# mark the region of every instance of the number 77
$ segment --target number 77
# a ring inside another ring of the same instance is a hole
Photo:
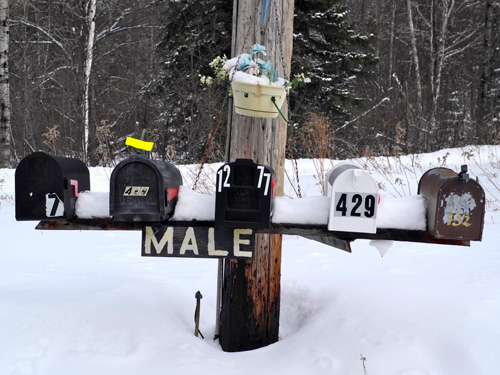
[[[265,167],[261,165],[257,166],[257,167],[260,171],[259,178],[257,186],[259,189],[262,187],[262,183],[264,176],[266,179],[264,192],[264,196],[267,196],[268,194],[270,184],[271,180],[271,173],[265,172],[264,173]]]

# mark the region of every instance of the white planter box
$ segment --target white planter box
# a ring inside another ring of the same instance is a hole
[[[247,116],[263,118],[276,118],[279,113],[276,105],[280,109],[286,97],[286,88],[283,86],[258,83],[251,83],[234,79],[231,83],[235,108],[236,113]],[[275,98],[276,107],[270,98]]]

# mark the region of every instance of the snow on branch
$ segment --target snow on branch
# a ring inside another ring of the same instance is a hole
[[[51,42],[52,43],[56,45],[67,55],[69,55],[68,54],[62,43],[59,41],[50,33],[46,30],[38,25],[36,25],[30,22],[23,20],[14,20],[10,23],[14,26],[18,24],[20,24],[31,27],[36,29],[49,38]]]
[[[338,131],[355,122],[377,108],[382,104],[387,101],[389,101],[391,100],[387,97],[385,97],[378,103],[370,109],[367,110],[352,120],[346,122],[340,127],[334,130],[334,133]]]

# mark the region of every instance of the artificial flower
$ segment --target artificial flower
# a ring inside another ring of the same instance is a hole
[[[266,47],[258,44],[256,44],[252,46],[252,52],[253,54],[262,53],[263,55],[267,55],[265,51]]]

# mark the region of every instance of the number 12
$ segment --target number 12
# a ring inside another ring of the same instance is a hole
[[[222,168],[218,170],[217,175],[218,173],[218,192],[222,192],[222,187],[227,188],[231,187],[230,186],[229,179],[231,171],[231,167],[230,166],[226,164]]]

